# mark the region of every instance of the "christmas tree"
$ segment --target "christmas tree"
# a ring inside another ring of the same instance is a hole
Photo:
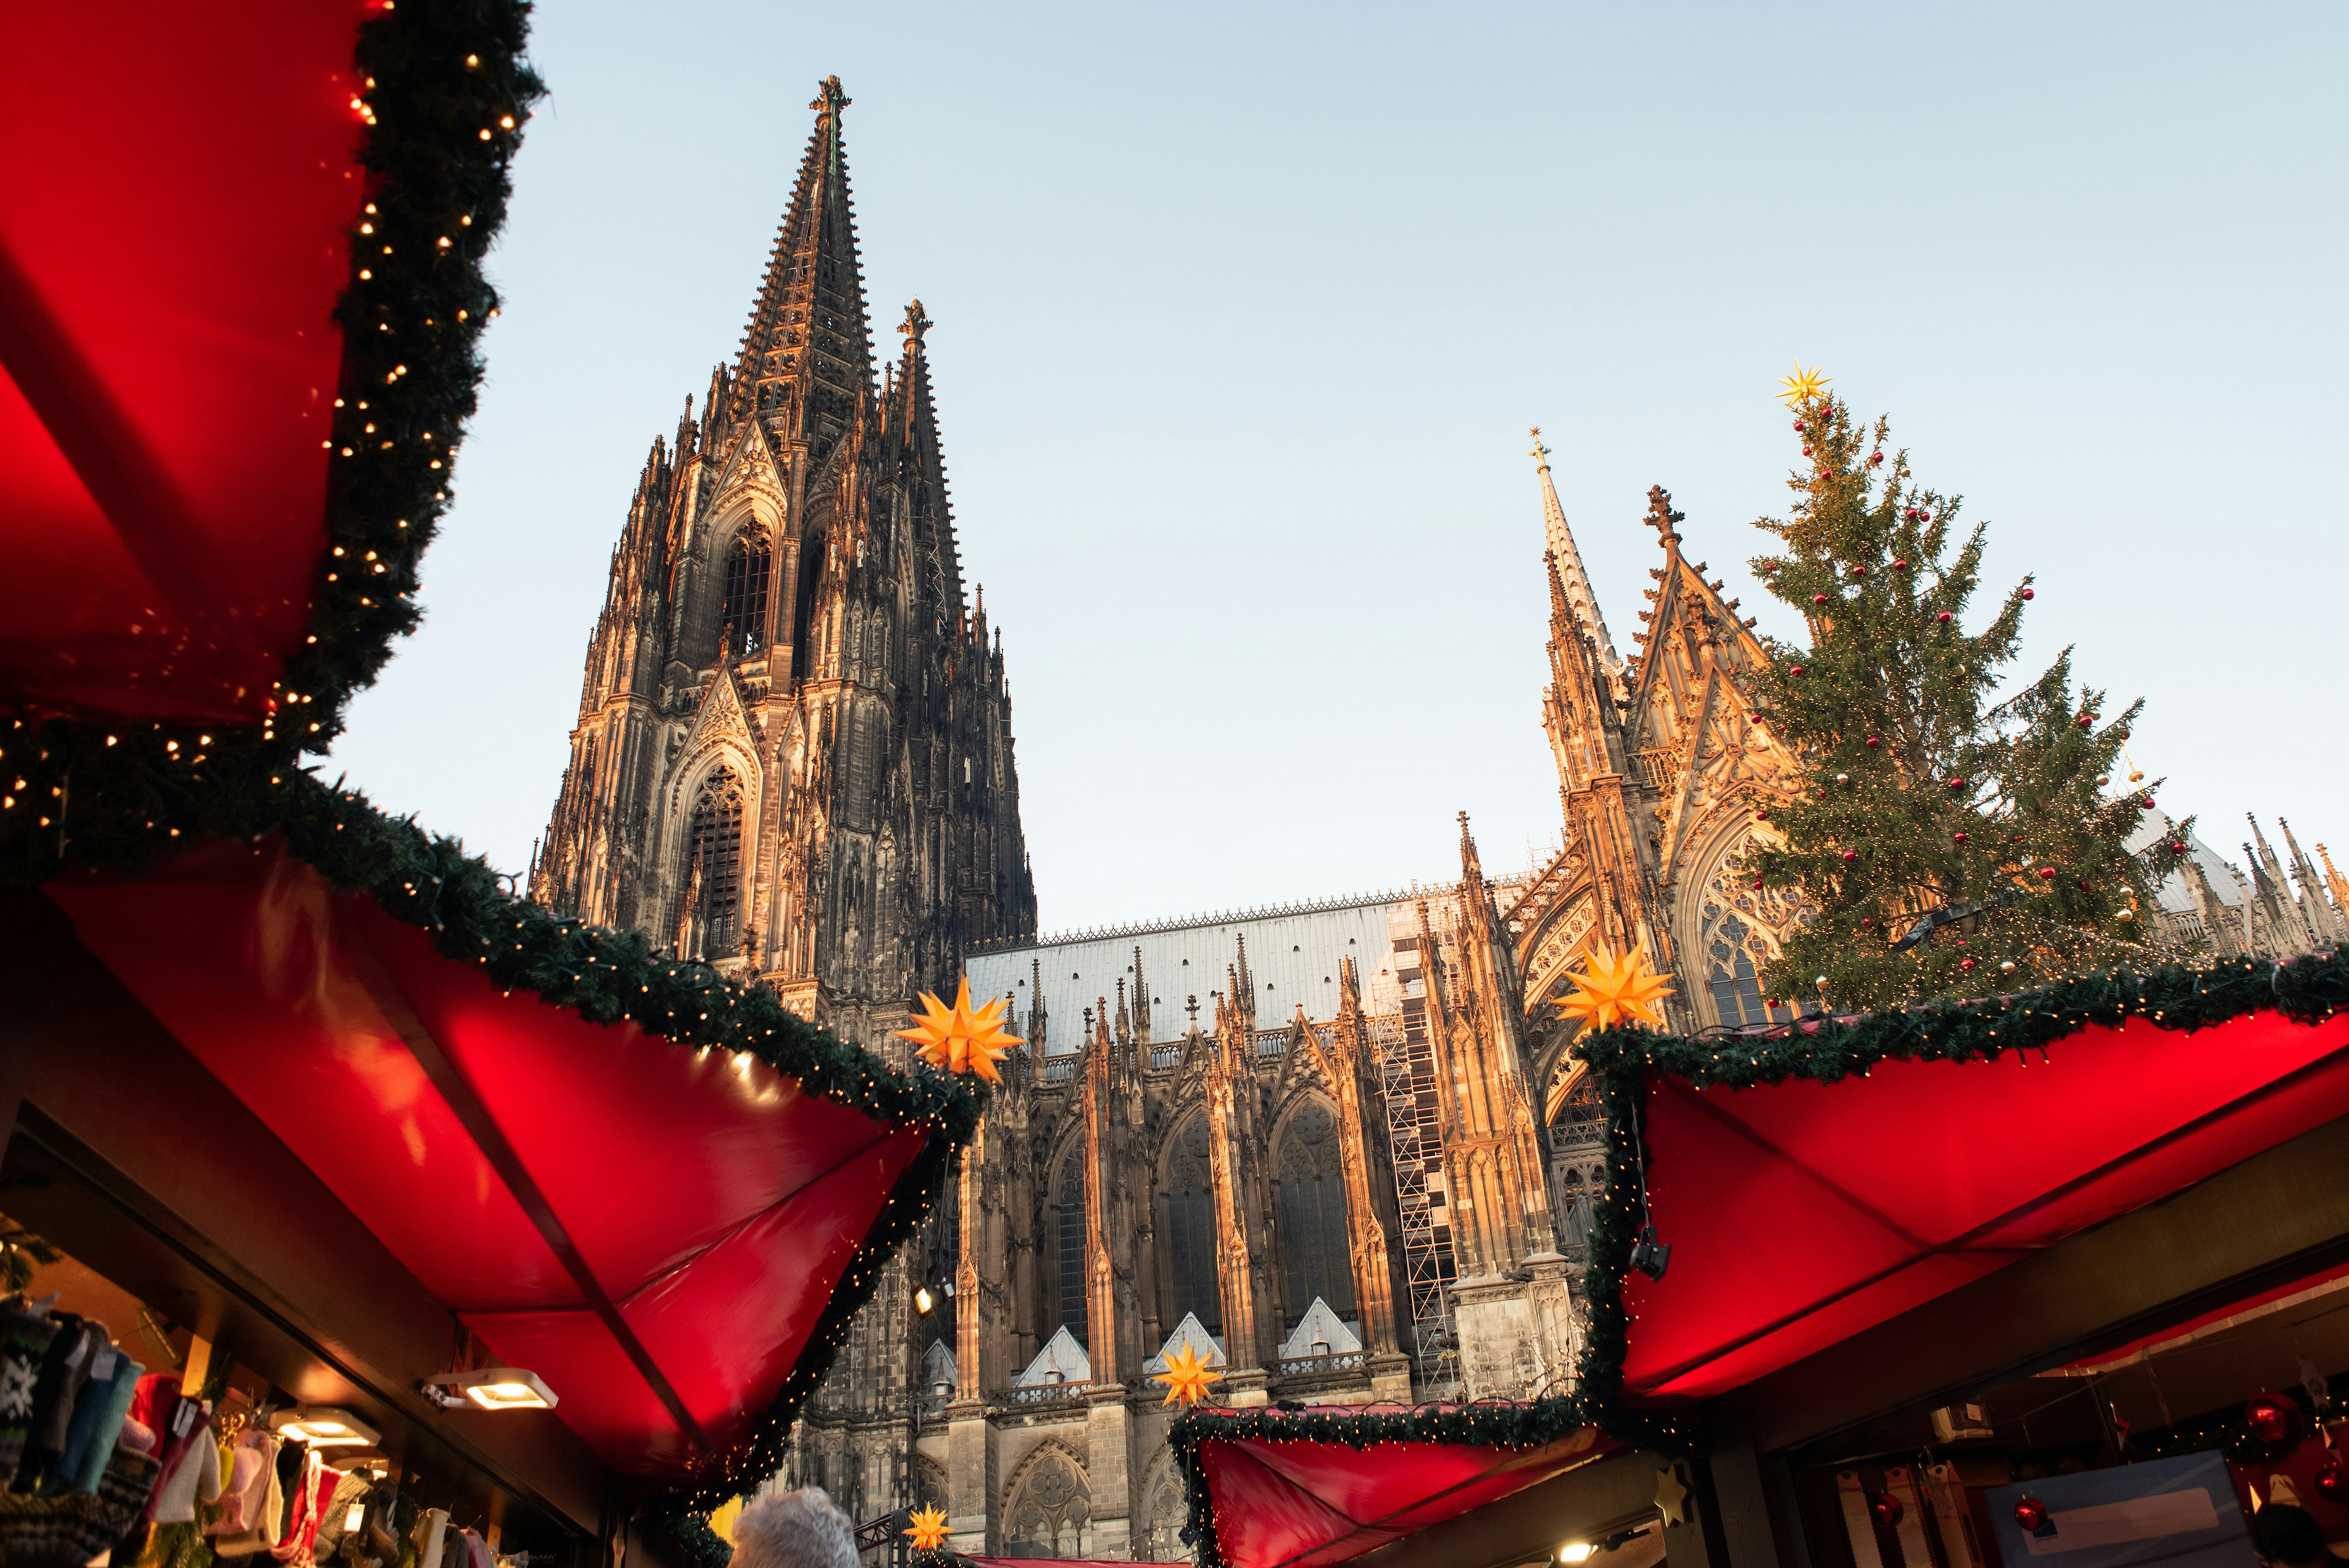
[[[1750,696],[1806,768],[1798,798],[1756,813],[1771,828],[1746,864],[1756,887],[1799,887],[1814,918],[1795,931],[1762,981],[1774,999],[1878,1007],[1936,995],[1978,995],[2156,956],[2158,883],[2180,860],[2190,822],[2140,856],[2125,847],[2154,801],[2150,788],[2112,788],[2116,761],[2143,703],[2107,715],[2103,692],[2074,689],[2070,649],[2033,682],[2000,700],[2001,673],[2014,659],[2032,578],[2013,587],[1987,624],[1969,632],[1963,616],[1979,585],[1985,527],[1956,532],[1960,499],[1916,484],[1905,452],[1888,452],[1889,422],[1856,426],[1842,399],[1825,392],[1814,376],[1789,383],[1803,465],[1788,483],[1795,496],[1790,517],[1758,524],[1780,546],[1752,563],[1774,594],[1806,617],[1808,648],[1774,641]]]

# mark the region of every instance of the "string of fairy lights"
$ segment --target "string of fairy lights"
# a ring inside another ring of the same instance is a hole
[[[375,678],[396,639],[418,624],[419,562],[450,502],[453,456],[480,381],[479,336],[500,307],[481,262],[502,224],[511,191],[509,166],[543,85],[523,57],[529,6],[519,0],[387,0],[356,31],[350,110],[366,130],[357,159],[367,176],[364,196],[348,229],[350,277],[333,314],[343,338],[343,363],[327,449],[323,546],[312,580],[309,624],[249,722],[188,724],[16,711],[0,740],[0,874],[27,884],[46,880],[69,859],[134,867],[198,827],[209,794],[266,788],[260,781],[294,772],[303,753],[323,751],[339,732],[348,696]]]
[[[345,351],[327,452],[325,527],[306,631],[251,722],[192,725],[16,711],[0,729],[0,877],[35,887],[75,865],[138,871],[181,840],[280,840],[339,891],[366,893],[394,917],[429,930],[442,956],[479,967],[505,992],[527,991],[597,1023],[633,1021],[685,1050],[752,1057],[850,1109],[926,1134],[848,1265],[787,1380],[740,1443],[699,1460],[687,1483],[647,1502],[647,1521],[727,1553],[702,1515],[776,1472],[796,1409],[824,1375],[896,1248],[924,1223],[979,1114],[970,1089],[926,1070],[906,1077],[791,1013],[770,991],[737,985],[703,964],[662,959],[641,935],[602,930],[534,908],[513,896],[486,862],[312,776],[300,761],[338,735],[348,697],[378,672],[395,639],[416,626],[419,560],[450,502],[454,455],[481,375],[478,339],[500,305],[480,265],[506,215],[510,162],[543,85],[523,57],[529,6],[519,0],[385,0],[356,35],[351,113],[365,128],[366,197],[349,229],[351,278],[335,311]]]
[[[1202,1460],[1206,1445],[1218,1441],[1335,1443],[1361,1449],[1414,1442],[1521,1449],[1542,1446],[1585,1426],[1671,1459],[1687,1455],[1702,1441],[1692,1408],[1627,1403],[1622,1374],[1635,1316],[1623,1299],[1635,1246],[1649,1218],[1644,1189],[1631,1172],[1650,1164],[1643,1152],[1651,1084],[1668,1075],[1697,1087],[1750,1087],[1802,1079],[1828,1085],[1887,1061],[1987,1062],[2012,1052],[2026,1061],[2087,1028],[2119,1028],[2134,1021],[2165,1031],[2192,1032],[2265,1011],[2301,1025],[2322,1024],[2349,1008],[2349,955],[2338,950],[2292,960],[2239,958],[2203,965],[2167,964],[2145,970],[2114,969],[2009,995],[1966,1002],[1937,1002],[1851,1017],[1826,1017],[1723,1035],[1671,1036],[1627,1021],[1585,1033],[1573,1046],[1599,1087],[1609,1178],[1596,1197],[1585,1295],[1590,1306],[1576,1388],[1565,1396],[1520,1403],[1493,1401],[1343,1411],[1194,1408],[1174,1424],[1168,1437],[1190,1498],[1187,1530],[1202,1568],[1221,1568],[1214,1501]]]

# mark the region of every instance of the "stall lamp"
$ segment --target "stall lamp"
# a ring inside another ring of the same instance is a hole
[[[926,1284],[917,1288],[915,1296],[915,1303],[918,1314],[928,1314],[936,1306],[936,1298]]]
[[[373,1428],[343,1409],[302,1406],[289,1412],[283,1412],[274,1419],[274,1428],[284,1439],[304,1443],[312,1448],[373,1447],[380,1435]]]
[[[1592,1556],[1595,1550],[1593,1544],[1588,1542],[1572,1542],[1562,1545],[1557,1552],[1557,1559],[1561,1563],[1577,1564],[1585,1563]]]
[[[519,1367],[492,1367],[470,1371],[441,1374],[424,1380],[421,1387],[428,1396],[445,1407],[454,1407],[468,1400],[475,1407],[487,1410],[552,1408],[559,1398],[535,1373]]]

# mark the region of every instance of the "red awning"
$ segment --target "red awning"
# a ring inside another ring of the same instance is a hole
[[[0,24],[0,693],[37,705],[198,722],[257,720],[285,658],[305,636],[312,576],[324,541],[328,435],[344,341],[331,312],[350,275],[347,235],[366,197],[351,58],[366,0],[283,0],[227,5],[19,5]]]
[[[1618,1447],[1593,1428],[1582,1427],[1544,1445],[1520,1449],[1408,1440],[1358,1447],[1339,1441],[1204,1437],[1198,1455],[1213,1512],[1216,1556],[1226,1568],[1330,1568],[1601,1457]],[[1308,1432],[1317,1419],[1357,1414],[1345,1408],[1315,1407],[1292,1417]]]
[[[670,1476],[745,1440],[799,1360],[832,1293],[935,1128],[923,1122],[892,1127],[813,1093],[750,1055],[693,1050],[629,1024],[595,1024],[437,953],[427,932],[392,919],[368,896],[335,894],[316,870],[279,849],[214,842],[133,877],[88,873],[47,887],[82,940],[498,1357],[540,1374],[560,1397],[556,1414],[616,1468]]]
[[[1745,1089],[1696,1089],[1669,1075],[1650,1077],[1646,1157],[1654,1225],[1673,1250],[1664,1280],[1628,1274],[1623,1300],[1632,1317],[1623,1382],[1627,1397],[1703,1397],[1738,1386],[2101,1221],[2163,1198],[2349,1111],[2349,1015],[2306,1026],[2261,1012],[2195,1032],[2166,1031],[2145,1020],[2087,1028],[2056,1042],[2040,1057],[1961,1063],[1883,1060],[1868,1074],[1828,1084],[1805,1079]]]

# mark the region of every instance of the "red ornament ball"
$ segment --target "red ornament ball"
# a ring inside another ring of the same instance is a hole
[[[1809,445],[1806,444],[1802,449],[1802,454],[1807,457],[1813,455],[1813,448]]]
[[[2094,715],[2084,713],[2077,718],[2077,725],[2084,730],[2091,728],[2095,721]]]
[[[1961,961],[1961,971],[1970,971],[1977,968],[1977,961],[1970,957]]]
[[[1793,422],[1793,429],[1797,432],[1805,432],[1807,428],[1805,421],[1797,420]]]
[[[2048,1521],[2048,1511],[2045,1505],[2036,1498],[2026,1496],[2017,1501],[2013,1510],[2013,1518],[2018,1526],[2027,1532],[2035,1532],[2044,1528]]]
[[[1951,777],[1948,782],[1948,786],[1953,790],[1961,790],[1965,788],[1968,781],[1962,777]]]
[[[1868,736],[1863,743],[1868,749],[1878,749],[1880,745],[1880,738],[1876,736]]]
[[[2187,852],[2187,845],[2181,842],[2172,841],[2168,846],[2173,853],[2183,855]]]
[[[1941,624],[1949,624],[1952,619],[1952,613],[1945,610],[1938,613],[1937,621]]]
[[[1895,570],[1908,570],[1909,564],[1906,558],[1897,558],[1892,562],[1892,566]]]
[[[1855,565],[1852,569],[1852,576],[1856,578],[1865,578],[1868,575],[1868,569],[1865,565]]]
[[[1953,835],[1953,841],[1959,844],[1965,844],[1968,840],[1968,835],[1961,830]]]
[[[2053,867],[2044,867],[2039,869],[2042,879],[2052,881],[2058,874]]]
[[[2262,1393],[2247,1401],[2244,1413],[2246,1429],[2251,1438],[2263,1444],[2281,1444],[2292,1439],[2298,1423],[2299,1408],[2290,1401],[2273,1394]]]
[[[1757,809],[1754,814],[1754,820],[1760,822],[1768,822],[1769,815],[1766,809]]]
[[[1798,664],[1791,667],[1789,673],[1795,677],[1801,677],[1805,672],[1806,667]]]
[[[2035,597],[2034,590],[2026,587],[2021,592],[2021,597],[2025,600],[2030,600]]]
[[[1857,851],[1847,849],[1842,853],[1842,859],[1847,863],[1857,862]]]
[[[1881,451],[1871,452],[1868,462],[1872,465],[1880,464],[1884,459]]]
[[[2320,1497],[2335,1503],[2349,1502],[2349,1471],[2337,1457],[2326,1460],[2313,1476],[2313,1486]]]
[[[1814,595],[1814,604],[1818,605],[1826,605],[1828,601],[1828,596],[1824,593],[1818,593]]]
[[[1870,1499],[1869,1509],[1876,1521],[1886,1529],[1896,1529],[1904,1518],[1905,1511],[1899,1500],[1887,1493],[1878,1492]]]

